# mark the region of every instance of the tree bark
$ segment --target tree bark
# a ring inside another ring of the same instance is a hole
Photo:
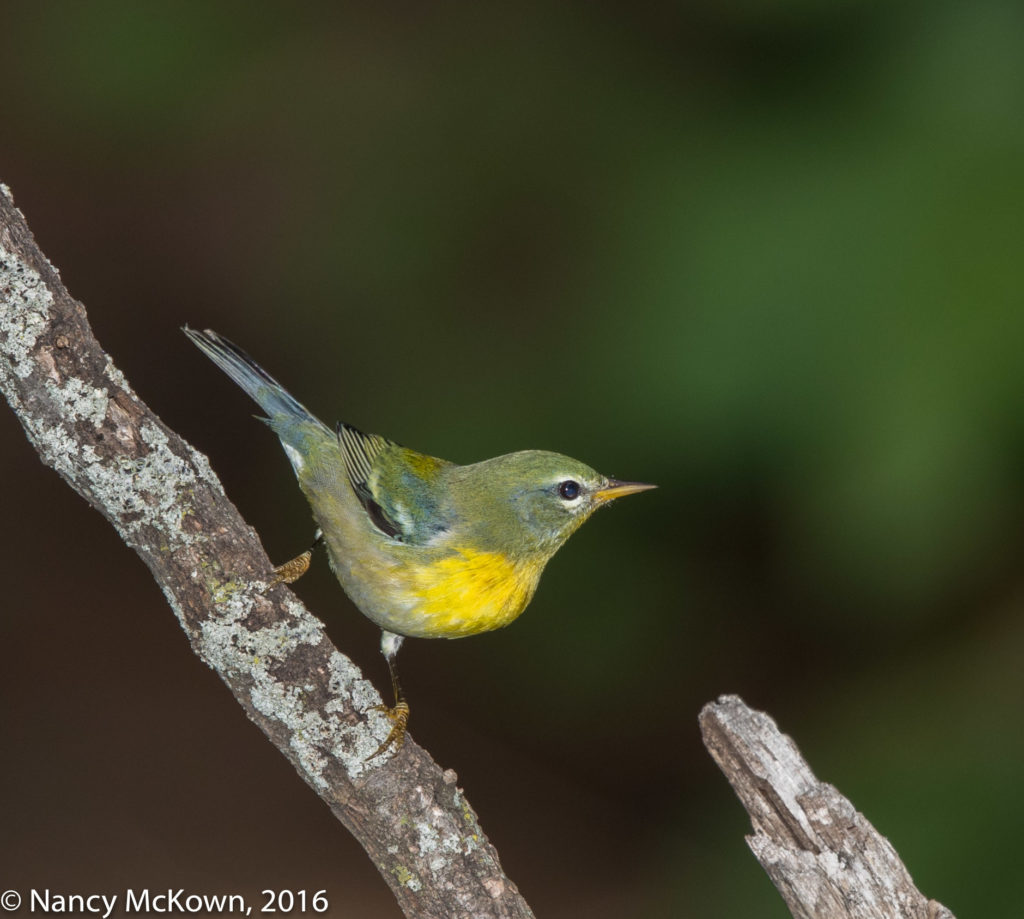
[[[704,743],[750,815],[754,831],[746,842],[774,883],[796,919],[955,919],[948,909],[919,892],[891,844],[833,787],[817,780],[792,740],[778,730],[771,718],[746,706],[738,696],[723,696],[705,706],[699,717]]]
[[[140,400],[91,333],[84,307],[69,295],[54,268],[38,248],[7,187],[0,184],[0,387],[39,455],[116,528],[123,539],[146,562],[197,653],[221,677],[246,712],[366,849],[408,917],[531,917],[532,912],[507,876],[450,770],[444,771],[410,738],[400,751],[366,760],[388,734],[389,722],[372,708],[381,698],[355,665],[332,645],[319,621],[283,585],[264,591],[272,568],[257,537],[228,500],[207,459],[169,429]]]

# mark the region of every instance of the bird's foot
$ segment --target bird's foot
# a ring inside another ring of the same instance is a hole
[[[268,585],[267,590],[280,584],[292,584],[308,571],[311,562],[312,550],[308,550],[300,555],[274,568],[274,576]]]
[[[401,749],[405,739],[410,710],[408,704],[404,701],[398,701],[392,708],[382,704],[373,706],[370,711],[383,711],[392,724],[391,730],[386,738],[380,745],[364,762],[371,760],[393,747],[396,753]]]

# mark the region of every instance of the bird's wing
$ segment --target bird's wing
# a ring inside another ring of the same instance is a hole
[[[374,461],[387,447],[397,445],[378,435],[368,434],[340,421],[337,426],[337,434],[351,486],[362,504],[374,526],[384,534],[392,538],[401,540],[403,536],[402,528],[390,518],[379,502],[375,500],[370,484]]]
[[[424,545],[432,543],[450,527],[448,517],[436,487],[438,470],[451,465],[445,461],[414,452],[378,435],[366,434],[346,423],[338,423],[337,432],[350,484],[374,527],[389,538],[412,545]]]

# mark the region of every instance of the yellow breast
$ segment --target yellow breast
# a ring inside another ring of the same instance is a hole
[[[407,634],[418,634],[423,637],[460,637],[500,628],[510,623],[525,609],[535,591],[544,562],[515,562],[500,553],[463,550],[456,553],[424,564],[408,566],[405,573],[407,597],[410,602],[410,618],[415,625]]]

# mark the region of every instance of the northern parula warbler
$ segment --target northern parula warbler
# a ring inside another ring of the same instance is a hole
[[[318,420],[240,348],[211,330],[199,331],[185,328],[186,335],[269,415],[263,419],[279,437],[319,527],[314,546],[323,541],[333,569],[344,590],[359,609],[382,629],[381,648],[389,667],[396,704],[386,711],[393,728],[372,757],[403,742],[409,711],[398,680],[395,657],[405,637],[458,638],[507,626],[525,610],[546,564],[574,531],[598,508],[619,497],[656,487],[604,477],[583,463],[556,453],[534,450],[513,453],[469,465],[458,465],[405,448],[341,422],[334,431]],[[276,569],[275,583],[296,581],[309,567],[312,549]]]

